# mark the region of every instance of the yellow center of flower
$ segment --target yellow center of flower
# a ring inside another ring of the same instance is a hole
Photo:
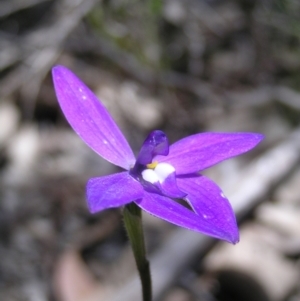
[[[148,164],[145,166],[149,169],[154,169],[158,164],[158,162],[156,161],[154,162],[153,162],[149,164]]]

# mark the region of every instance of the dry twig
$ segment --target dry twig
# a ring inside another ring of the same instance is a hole
[[[31,104],[28,110],[28,115],[31,115],[33,109],[34,101],[39,91],[40,86],[45,76],[58,57],[63,42],[70,33],[78,24],[84,15],[88,13],[100,0],[89,0],[69,1],[65,0],[58,3],[54,13],[53,23],[35,31],[24,38],[18,45],[25,45],[15,56],[16,61],[21,53],[22,64],[11,71],[0,84],[0,90],[3,96],[8,96],[18,88],[22,87],[22,93],[25,99],[29,100],[27,105]]]

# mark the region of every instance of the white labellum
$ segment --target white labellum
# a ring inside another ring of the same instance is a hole
[[[153,184],[157,182],[163,183],[168,176],[174,172],[175,172],[175,168],[171,165],[167,163],[160,163],[153,169],[147,169],[142,172],[142,176],[144,180]]]

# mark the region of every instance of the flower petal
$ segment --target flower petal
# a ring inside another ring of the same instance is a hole
[[[192,230],[203,233],[207,235],[233,243],[232,238],[227,232],[222,229],[217,228],[212,225],[209,221],[203,218],[203,216],[197,214],[178,203],[166,197],[153,193],[145,192],[143,198],[135,202],[138,206],[150,214],[169,222],[187,229]]]
[[[55,66],[52,71],[55,91],[62,110],[66,118],[72,127],[85,143],[106,160],[127,170],[135,163],[135,158],[132,151],[125,138],[107,110],[88,87],[69,70],[62,66]]]
[[[248,151],[255,147],[263,138],[263,135],[255,133],[203,133],[197,134],[182,139],[170,146],[169,156],[156,156],[153,160],[160,162],[165,162],[170,164],[176,169],[176,175],[193,173],[198,172],[229,158],[239,155]]]
[[[224,231],[230,238],[230,242],[237,243],[239,240],[239,233],[234,213],[232,207],[220,188],[211,180],[201,175],[193,175],[195,176],[178,177],[177,182],[179,189],[187,193],[186,199],[189,203],[197,215],[201,216],[211,224],[211,227]]]
[[[128,172],[123,172],[115,174],[96,178],[92,178],[88,181],[86,190],[87,192],[87,199],[88,205],[90,212],[94,213],[108,208],[117,207],[121,206],[141,198],[143,197],[144,191],[142,185],[136,180],[130,176]]]

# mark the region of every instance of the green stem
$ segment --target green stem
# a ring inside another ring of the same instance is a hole
[[[140,278],[142,286],[143,301],[152,301],[152,288],[151,281],[150,266],[148,261],[146,257],[146,251],[144,237],[143,233],[142,220],[141,210],[135,203],[131,203],[126,205],[123,212],[124,216],[124,221],[125,225],[132,248]]]

